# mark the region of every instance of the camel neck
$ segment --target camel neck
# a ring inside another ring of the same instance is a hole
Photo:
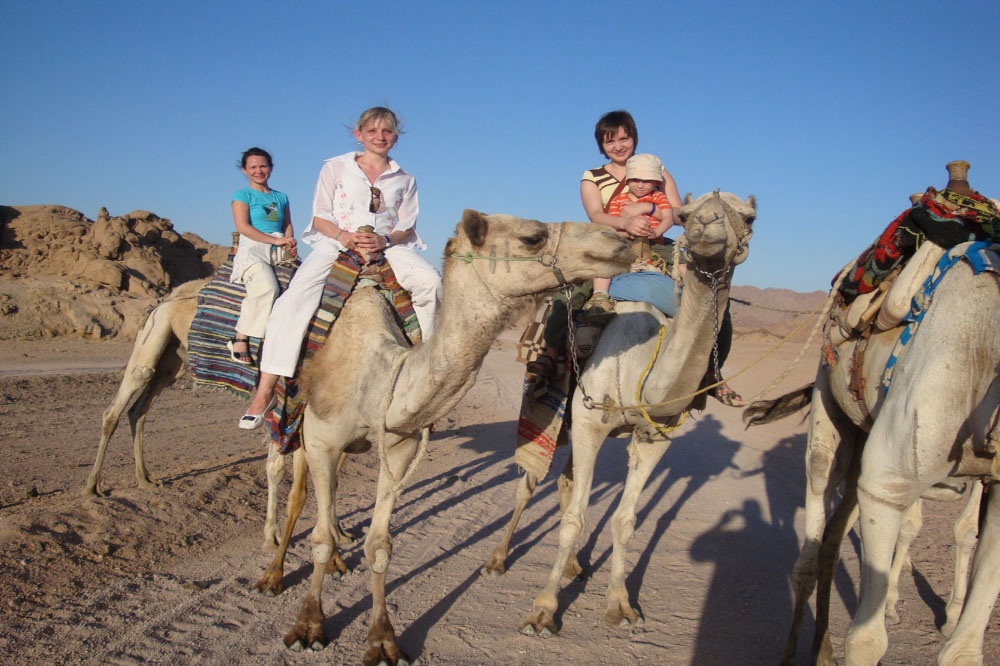
[[[475,382],[483,360],[506,321],[507,314],[513,309],[513,305],[500,303],[472,273],[473,264],[446,266],[453,259],[447,259],[444,274],[444,298],[438,310],[436,328],[432,337],[410,353],[397,384],[401,399],[394,398],[386,420],[391,430],[402,430],[415,423],[427,423],[446,414]]]
[[[716,331],[715,315],[717,302],[719,328],[728,301],[729,285],[728,277],[719,281],[715,293],[707,280],[695,274],[693,267],[689,267],[681,301],[666,347],[661,349],[649,376],[643,395],[656,396],[655,402],[665,401],[686,395],[696,390],[711,363]],[[685,401],[661,407],[650,412],[661,416],[678,413],[688,405]]]

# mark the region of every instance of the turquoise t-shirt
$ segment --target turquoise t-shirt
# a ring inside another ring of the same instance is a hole
[[[270,193],[265,193],[246,187],[234,193],[232,201],[240,201],[247,204],[249,208],[250,223],[256,229],[264,233],[282,232],[285,216],[285,210],[288,206],[288,199],[285,194],[272,189]]]

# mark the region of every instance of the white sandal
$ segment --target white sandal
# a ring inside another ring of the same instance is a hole
[[[260,427],[264,422],[267,416],[277,405],[278,400],[276,395],[272,395],[271,401],[261,414],[253,415],[247,413],[239,420],[238,425],[240,429],[249,430],[254,430]]]

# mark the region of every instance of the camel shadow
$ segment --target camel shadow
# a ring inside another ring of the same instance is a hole
[[[249,463],[254,463],[266,460],[267,454],[262,455],[248,456],[240,459],[187,471],[164,477],[158,480],[165,485],[171,484],[178,481],[190,478],[195,478],[209,473],[222,471],[231,468]]]
[[[652,493],[636,512],[636,530],[640,528],[655,507],[678,485],[687,480],[681,493],[664,515],[657,519],[650,542],[640,555],[636,564],[626,577],[626,587],[631,591],[630,598],[635,599],[656,546],[683,507],[708,480],[730,468],[737,469],[731,462],[738,448],[738,443],[721,436],[721,423],[709,414],[693,428],[673,441],[647,481],[643,494]],[[618,506],[615,502],[597,521],[579,551],[578,556],[584,569],[589,572],[597,572],[612,555],[612,547],[607,548],[594,558],[594,551],[598,537],[604,530]],[[613,476],[613,487],[619,497],[624,483],[625,463],[618,467],[599,463],[597,468],[603,477]],[[568,586],[559,592],[559,615],[572,604],[586,589],[582,586]],[[641,612],[640,604],[635,604],[636,609]],[[599,475],[595,469],[595,482]],[[612,479],[606,479],[606,483],[611,484]],[[627,455],[622,447],[621,455]]]

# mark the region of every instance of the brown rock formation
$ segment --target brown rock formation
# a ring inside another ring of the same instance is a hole
[[[139,320],[145,309],[179,283],[211,275],[226,256],[228,248],[210,244],[193,234],[177,234],[170,220],[140,209],[114,218],[102,206],[95,222],[76,210],[56,205],[0,206],[0,339],[85,335],[95,337],[132,336],[136,332]]]

